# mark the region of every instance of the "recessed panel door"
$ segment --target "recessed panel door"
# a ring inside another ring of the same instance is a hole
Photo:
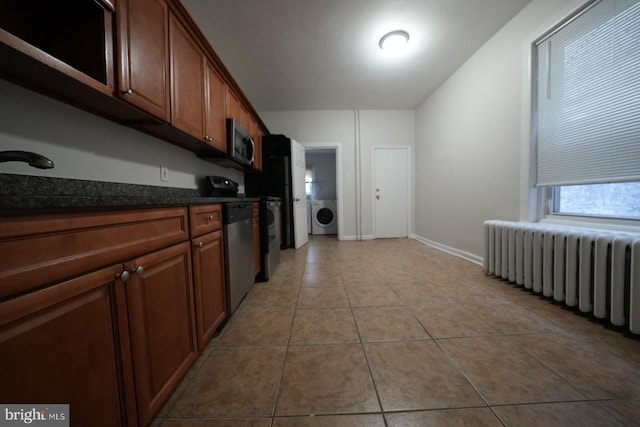
[[[373,153],[374,161],[374,191],[373,195],[374,215],[374,238],[385,238],[408,237],[409,174],[409,154],[407,148],[375,148]]]

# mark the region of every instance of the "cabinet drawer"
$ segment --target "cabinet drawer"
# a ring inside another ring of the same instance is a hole
[[[190,206],[189,210],[189,214],[191,237],[195,237],[209,232],[217,230],[222,228],[221,206],[219,203],[214,205],[200,205]]]
[[[0,217],[0,266],[0,299],[41,287],[102,267],[114,264],[188,239],[187,207],[140,210],[26,216],[18,217]]]

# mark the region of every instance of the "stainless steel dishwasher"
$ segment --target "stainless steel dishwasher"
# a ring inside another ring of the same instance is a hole
[[[222,204],[223,210],[223,220],[224,238],[226,253],[226,281],[229,312],[233,313],[255,281],[254,270],[254,264],[253,211],[251,202],[228,202]]]

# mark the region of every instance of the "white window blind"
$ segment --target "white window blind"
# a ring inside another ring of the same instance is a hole
[[[640,0],[600,0],[563,26],[536,44],[535,121],[537,152],[537,186],[555,186],[615,182],[640,181]]]

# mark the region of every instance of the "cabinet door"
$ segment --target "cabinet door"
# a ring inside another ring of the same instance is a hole
[[[223,232],[219,230],[204,235],[192,240],[194,246],[193,253],[193,267],[198,343],[199,352],[203,350],[211,339],[218,327],[226,317],[227,311],[224,266]]]
[[[225,153],[227,152],[226,133],[226,116],[225,112],[226,100],[226,86],[221,76],[208,61],[205,65],[206,100],[205,105],[205,139],[208,144]]]
[[[162,407],[193,364],[197,356],[191,275],[191,255],[189,242],[186,242],[140,257],[128,265],[129,270],[139,272],[133,273],[126,283],[126,292],[131,341],[131,347],[139,421],[141,425],[147,425]]]
[[[70,405],[70,417],[76,426],[117,426],[135,424],[135,411],[131,411],[132,417],[127,418],[124,409],[124,394],[120,379],[123,375],[118,340],[115,288],[115,270],[108,268],[0,303],[0,365],[2,369],[2,379],[0,383],[0,402],[22,404],[65,403]],[[122,336],[124,342],[129,338]]]
[[[170,14],[170,52],[171,74],[171,124],[177,128],[200,140],[204,140],[205,135],[204,126],[204,57],[196,43],[184,27],[174,16]]]
[[[134,105],[168,123],[170,107],[168,24],[168,9],[164,0],[119,0],[116,4],[117,10],[118,36],[120,62],[119,67],[119,92],[121,97]]]
[[[226,97],[226,115],[227,117],[235,119],[244,129],[248,131],[249,127],[248,118],[249,118],[248,113],[246,109],[242,104],[238,96],[227,86]]]
[[[254,141],[255,148],[254,155],[254,169],[258,171],[262,171],[262,133],[258,124],[252,116],[250,119],[250,125],[249,132]]]

